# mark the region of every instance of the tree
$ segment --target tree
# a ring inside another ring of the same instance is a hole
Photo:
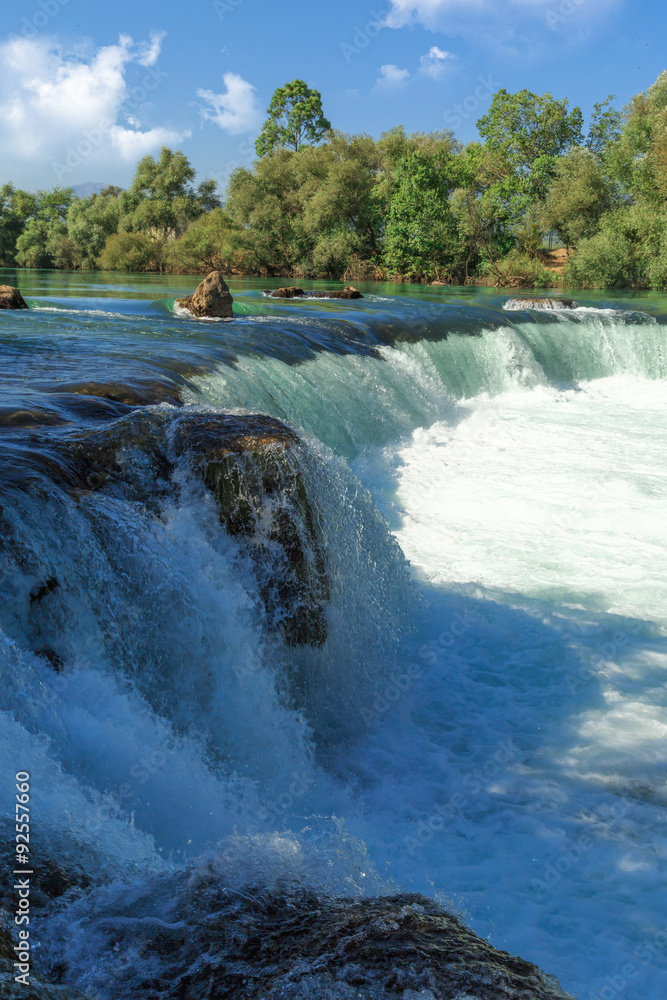
[[[67,232],[77,249],[81,268],[94,268],[109,236],[118,230],[121,214],[121,204],[119,198],[122,189],[106,188],[104,192],[87,198],[75,199],[68,210],[67,219]]]
[[[589,148],[575,147],[557,163],[553,180],[540,215],[543,229],[556,231],[566,247],[576,246],[583,239],[593,236],[598,230],[601,217],[614,207],[613,189],[605,177],[595,156]]]
[[[36,196],[16,188],[10,183],[0,187],[0,267],[10,267],[15,264],[16,246],[17,241],[22,233],[28,219],[34,214],[36,206]]]
[[[72,188],[56,188],[51,191],[38,191],[33,214],[28,220],[23,231],[16,241],[16,263],[21,267],[44,268],[53,267],[57,257],[62,260],[62,240],[67,237],[66,219],[68,210],[74,198]]]
[[[545,197],[554,173],[557,159],[583,140],[582,132],[583,118],[580,108],[576,107],[569,111],[567,98],[559,101],[547,93],[538,96],[525,89],[514,95],[502,89],[495,94],[489,112],[477,122],[478,131],[497,160],[502,177],[496,184],[496,197],[505,203],[516,223],[522,223],[526,231],[532,232],[535,221],[534,205]]]
[[[99,267],[105,270],[136,271],[148,271],[156,269],[161,260],[156,260],[156,250],[154,242],[146,235],[141,233],[119,232],[110,235],[107,239],[98,261]]]
[[[273,152],[277,148],[286,148],[298,151],[304,143],[316,144],[322,140],[331,127],[330,122],[324,117],[320,92],[308,88],[304,81],[297,79],[276,90],[267,111],[269,116],[263,126],[255,145],[258,156],[262,157]]]
[[[420,151],[414,151],[398,164],[396,186],[392,200],[385,233],[385,261],[389,270],[413,278],[451,277],[461,262],[461,242],[449,202],[450,192],[456,187],[454,165],[450,156],[441,154],[431,157]]]
[[[189,272],[209,272],[213,270],[232,271],[242,265],[243,257],[240,234],[227,213],[222,208],[214,208],[209,212],[204,214],[194,221],[180,238],[168,244],[165,250],[165,262],[174,270]]]
[[[622,134],[623,116],[622,112],[612,107],[611,102],[616,99],[614,95],[610,95],[603,101],[595,104],[588,135],[586,146],[597,159],[603,161],[612,147],[617,143]]]

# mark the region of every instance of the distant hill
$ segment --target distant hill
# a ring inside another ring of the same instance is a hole
[[[76,197],[82,198],[89,197],[94,194],[98,194],[107,187],[110,185],[108,183],[92,182],[86,182],[73,187],[73,190]]]

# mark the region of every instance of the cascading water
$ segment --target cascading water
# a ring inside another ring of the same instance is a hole
[[[360,303],[268,302],[253,291],[235,299],[243,316],[230,325],[180,320],[148,300],[52,300],[36,287],[30,314],[2,317],[0,352],[9,361],[3,374],[0,569],[0,760],[6,777],[2,815],[13,813],[13,774],[29,770],[33,787],[36,860],[61,865],[74,887],[46,901],[34,925],[43,968],[96,997],[148,996],[151,977],[164,976],[166,952],[147,966],[135,943],[159,920],[174,934],[192,886],[211,878],[242,896],[247,886],[295,884],[306,890],[360,897],[399,890],[419,891],[453,904],[478,933],[557,974],[564,987],[579,995],[661,997],[667,950],[660,878],[667,856],[663,743],[667,726],[667,621],[664,516],[667,414],[667,334],[648,303],[599,303],[558,311],[503,310],[497,297],[369,296]],[[219,497],[178,442],[223,413],[261,413],[285,422],[300,435],[279,489],[249,455],[241,474],[255,506],[253,535],[221,516]],[[313,579],[324,619],[311,635],[285,625],[289,605]],[[290,558],[300,583],[285,585]],[[204,890],[196,919],[205,922]]]

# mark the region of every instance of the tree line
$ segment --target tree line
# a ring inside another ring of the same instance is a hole
[[[144,156],[127,191],[114,186],[82,199],[66,187],[31,194],[6,183],[0,190],[0,266],[190,272],[220,269],[228,273],[294,278],[381,279],[550,287],[564,281],[568,286],[667,289],[667,72],[622,110],[613,107],[613,96],[595,105],[586,135],[581,109],[546,94],[496,92],[487,113],[476,123],[481,140],[462,145],[450,130],[410,134],[400,125],[380,136],[348,135],[334,129],[324,116],[319,93],[297,80],[276,91],[256,145],[257,158],[252,166],[234,170],[222,199],[212,179],[195,186],[195,171],[183,153],[163,148],[158,157]],[[547,239],[567,249],[567,265],[563,277],[548,268]]]

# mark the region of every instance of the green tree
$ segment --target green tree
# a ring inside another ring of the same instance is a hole
[[[602,216],[614,207],[613,189],[602,171],[598,160],[589,148],[575,147],[556,163],[554,178],[540,214],[542,229],[555,231],[566,247],[574,247],[583,239],[593,236],[597,232]]]
[[[156,260],[156,247],[154,241],[148,236],[142,233],[120,232],[109,235],[98,260],[99,267],[104,270],[114,270],[136,272],[156,270],[162,259]]]
[[[187,158],[182,152],[163,147],[157,160],[149,155],[139,161],[133,182],[129,190],[119,195],[121,215],[119,227],[121,231],[143,234],[153,241],[153,259],[160,268],[165,244],[183,234],[191,222],[205,212],[219,204],[215,191],[215,181],[206,181],[196,190],[193,185],[195,172]]]
[[[385,262],[390,271],[412,278],[451,278],[460,270],[462,245],[449,202],[450,194],[456,186],[456,171],[453,158],[445,154],[430,156],[420,150],[411,153],[398,164],[395,191],[392,198],[385,234]]]
[[[320,92],[308,88],[304,81],[297,79],[276,90],[267,111],[268,117],[263,126],[255,145],[258,156],[262,157],[271,153],[278,148],[286,148],[298,151],[304,143],[316,144],[321,141],[331,128],[330,122],[324,117]]]
[[[204,214],[194,221],[180,238],[168,244],[165,250],[165,261],[172,270],[187,272],[208,272],[215,270],[229,272],[243,267],[244,254],[240,233],[226,212],[220,208],[214,208],[209,212]]]
[[[544,199],[555,171],[557,159],[583,140],[582,134],[583,118],[580,108],[576,107],[569,111],[567,99],[557,100],[548,93],[537,95],[525,89],[514,95],[502,89],[495,94],[489,112],[477,122],[477,127],[495,161],[498,176],[494,183],[494,196],[499,206],[504,202],[504,210],[527,235],[532,246],[538,210],[536,203]]]
[[[10,183],[0,187],[0,267],[12,267],[15,263],[17,241],[23,231],[27,221],[35,213],[36,203],[36,196],[16,188]]]
[[[105,245],[107,238],[118,230],[121,214],[120,189],[109,188],[104,192],[87,198],[75,199],[70,206],[67,215],[67,230],[68,236],[76,247],[81,267],[91,269],[96,267],[97,261]]]
[[[67,213],[74,198],[72,188],[56,188],[51,191],[38,191],[33,214],[28,220],[23,231],[16,241],[16,262],[20,267],[47,268],[56,266],[56,258],[62,260],[63,241],[67,236],[67,227],[66,223]]]

